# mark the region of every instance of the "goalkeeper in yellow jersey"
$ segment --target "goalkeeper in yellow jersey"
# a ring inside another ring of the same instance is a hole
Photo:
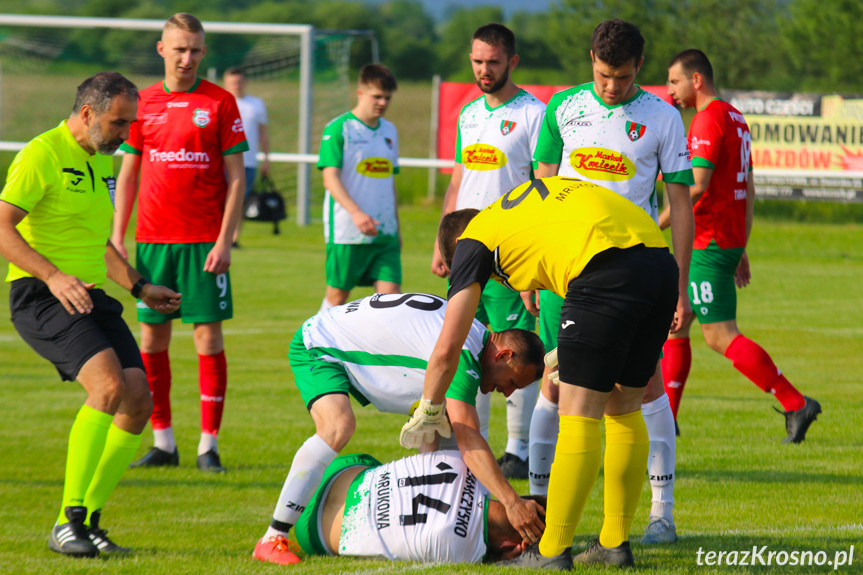
[[[675,315],[678,292],[678,268],[656,223],[645,211],[623,197],[597,185],[570,178],[554,177],[534,180],[513,189],[483,211],[467,209],[449,213],[441,222],[438,240],[451,277],[447,315],[426,371],[422,406],[402,430],[401,444],[411,446],[447,423],[445,417],[444,394],[453,375],[483,287],[490,278],[516,291],[548,289],[565,298],[558,338],[560,389],[560,429],[549,486],[545,534],[512,564],[520,566],[566,569],[571,568],[571,541],[588,496],[598,475],[602,456],[599,421],[605,415],[606,445],[604,464],[604,523],[598,540],[580,557],[582,562],[633,565],[628,536],[647,466],[648,436],[640,410],[643,390],[652,374]]]

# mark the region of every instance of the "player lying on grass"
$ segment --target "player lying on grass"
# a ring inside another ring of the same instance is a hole
[[[634,564],[628,538],[647,468],[648,436],[641,410],[641,399],[675,315],[678,277],[677,265],[656,223],[643,209],[614,192],[594,184],[570,178],[553,177],[533,180],[515,188],[484,210],[458,210],[442,218],[438,240],[451,274],[447,314],[428,364],[421,406],[402,430],[400,444],[411,447],[439,425],[445,425],[443,399],[458,365],[460,350],[468,334],[483,287],[491,278],[517,291],[548,289],[565,298],[558,337],[560,388],[560,418],[558,438],[548,489],[547,528],[539,541],[514,560],[516,566],[568,569],[572,568],[571,547],[573,536],[603,459],[600,420],[605,418],[604,499],[605,519],[598,540],[575,559],[580,563]]]
[[[294,553],[279,550],[280,542],[296,523],[318,486],[326,468],[350,440],[355,428],[355,420],[348,395],[353,395],[361,405],[373,404],[380,411],[406,414],[421,398],[426,366],[443,323],[447,301],[435,295],[408,293],[404,294],[378,294],[321,312],[305,322],[292,341],[289,355],[295,382],[316,426],[316,434],[309,438],[296,453],[275,509],[272,523],[255,548],[254,556],[261,560],[286,564],[300,561]],[[544,348],[535,333],[518,329],[490,332],[475,319],[471,325],[447,394],[452,427],[468,468],[504,505],[510,521],[530,543],[541,535],[544,525],[538,515],[544,511],[534,502],[521,500],[501,472],[480,429],[480,423],[475,406],[477,394],[497,391],[507,396],[535,381],[542,371]],[[442,433],[448,438],[451,434],[448,425]]]
[[[303,551],[309,555],[336,555],[447,563],[469,563],[490,562],[518,557],[527,545],[509,521],[503,504],[490,499],[488,490],[470,471],[458,451],[438,451],[412,456],[384,464],[369,455],[355,454],[337,457],[327,468],[317,490],[296,525],[295,532]],[[294,544],[279,536],[271,554],[277,556],[290,551]],[[544,497],[537,500],[544,506]]]

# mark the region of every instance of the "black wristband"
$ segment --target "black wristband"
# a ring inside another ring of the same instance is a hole
[[[136,281],[131,290],[131,294],[136,298],[140,298],[141,290],[142,292],[143,287],[151,283],[151,281],[143,277]]]

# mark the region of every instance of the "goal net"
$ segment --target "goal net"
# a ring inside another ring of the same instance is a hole
[[[289,205],[297,205],[297,220],[302,224],[320,215],[323,193],[318,171],[299,161],[279,161],[279,155],[317,153],[324,124],[352,107],[350,73],[352,55],[370,55],[370,35],[356,31],[320,31],[308,26],[219,23],[203,22],[207,35],[207,54],[198,70],[200,76],[221,85],[224,71],[235,66],[243,67],[248,77],[247,93],[262,98],[267,106],[271,158],[270,174]],[[164,21],[87,18],[46,18],[43,22],[32,17],[22,24],[20,17],[0,16],[0,150],[0,178],[4,175],[18,145],[51,128],[69,115],[78,83],[102,69],[122,72],[142,89],[164,78],[163,62],[155,50]]]

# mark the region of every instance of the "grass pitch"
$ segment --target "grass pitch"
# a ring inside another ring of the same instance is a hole
[[[0,422],[0,573],[230,574],[291,572],[300,573],[509,573],[493,566],[436,566],[336,558],[311,558],[290,569],[252,561],[251,550],[266,528],[294,452],[314,430],[288,368],[287,346],[296,328],[319,308],[324,289],[324,251],[320,224],[301,229],[285,222],[282,235],[272,236],[268,225],[247,222],[232,268],[236,317],[225,325],[230,381],[220,448],[228,473],[222,476],[203,475],[194,466],[199,429],[195,355],[189,327],[177,323],[171,352],[174,372],[173,409],[182,465],[177,469],[129,471],[104,510],[103,523],[118,542],[136,549],[132,557],[75,561],[49,552],[46,542],[60,502],[68,431],[85,395],[79,385],[60,382],[54,370],[20,340],[8,319],[7,285],[0,288],[0,396],[4,412]],[[650,493],[646,480],[632,535],[638,571],[656,573],[863,573],[863,480],[860,461],[863,444],[863,394],[860,389],[863,293],[863,226],[804,225],[756,220],[750,253],[754,283],[739,294],[740,326],[745,334],[761,344],[795,385],[821,402],[824,411],[802,445],[782,445],[784,422],[770,407],[778,404],[737,373],[726,359],[707,349],[697,329],[693,329],[693,368],[681,409],[676,491],[679,543],[650,549],[636,543],[647,521]],[[404,290],[444,294],[444,282],[428,273],[438,208],[409,207],[402,209]],[[834,566],[706,566],[703,551],[742,551],[766,545],[769,551],[823,551],[832,563],[835,553],[855,548],[854,562],[833,572]],[[396,438],[404,418],[357,408],[357,433],[344,452],[369,452],[383,461],[407,455]],[[602,513],[601,474],[576,534],[575,548],[583,547],[599,530]],[[500,454],[506,441],[503,398],[494,398],[491,437],[492,449]],[[132,298],[111,283],[107,290],[125,304],[129,324],[137,334]],[[139,456],[152,444],[148,428]],[[518,481],[515,488],[526,493],[527,481]]]

